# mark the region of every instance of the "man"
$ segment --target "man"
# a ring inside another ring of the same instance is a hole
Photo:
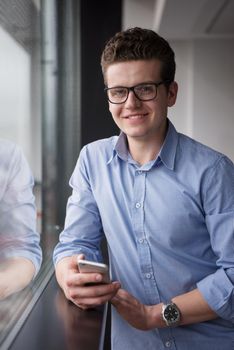
[[[176,103],[178,84],[174,81],[175,71],[174,52],[165,40],[152,31],[134,28],[116,34],[107,44],[102,55],[102,67],[110,111],[115,122],[121,130],[120,136],[94,142],[83,148],[70,183],[74,191],[68,202],[66,222],[54,255],[57,279],[67,297],[84,310],[109,301],[112,305],[112,349],[202,349],[231,349],[234,345],[234,298],[233,294],[234,274],[234,165],[225,156],[177,132],[167,117],[168,108]],[[112,284],[87,286],[89,282],[101,282],[101,275],[78,273],[76,257],[101,261],[100,242],[104,234],[107,238],[112,279]]]
[[[0,180],[1,184],[0,195],[0,299],[3,299],[27,286],[35,276],[39,270],[41,264],[42,256],[41,249],[39,245],[40,236],[36,231],[36,213],[34,201],[34,196],[32,192],[33,180],[28,164],[20,148],[11,142],[4,140],[0,140]]]

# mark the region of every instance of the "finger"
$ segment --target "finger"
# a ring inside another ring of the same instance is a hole
[[[101,305],[111,300],[115,293],[114,291],[113,293],[109,293],[100,295],[91,296],[91,297],[86,295],[84,296],[79,295],[81,294],[69,296],[69,299],[74,303],[83,309],[94,307]]]
[[[104,304],[110,300],[110,296],[109,295],[105,295],[107,296],[104,296],[96,298],[90,298],[78,299],[74,299],[74,301],[73,302],[80,307],[84,309],[89,308],[94,308]]]
[[[71,258],[69,260],[68,264],[68,268],[74,270],[76,272],[78,272],[79,271],[78,266],[77,259],[85,259],[85,258],[84,254],[78,254],[80,255],[75,255],[71,256]]]
[[[96,306],[102,304],[107,301],[111,300],[115,295],[120,285],[119,283],[113,283],[113,285],[109,285],[105,286],[106,285],[98,286],[80,287],[67,289],[67,298],[71,300],[77,304],[83,305],[87,305],[91,306],[96,305]]]
[[[128,300],[129,298],[133,298],[133,296],[125,290],[121,288],[118,290],[118,297],[124,300]]]
[[[79,260],[85,260],[85,255],[83,254],[78,254],[76,257],[76,264],[79,272],[78,261]]]
[[[98,284],[102,283],[103,279],[103,278],[102,274],[98,273],[94,273],[88,272],[90,273],[79,273],[79,274],[75,276],[77,280],[77,283],[80,285],[94,284]]]
[[[118,283],[113,283],[109,284],[103,284],[95,285],[83,286],[75,288],[72,289],[72,292],[82,298],[88,298],[99,297],[107,295],[109,295],[112,297],[116,294],[120,286]]]
[[[112,302],[110,303],[117,307],[122,306],[128,306],[132,305],[127,300],[123,299],[118,296],[118,291],[113,297],[110,302]]]
[[[134,298],[133,296],[128,293],[128,292],[123,289],[119,288],[117,292],[115,297],[116,299],[116,301],[118,301],[130,303]]]
[[[101,274],[93,273],[81,273],[78,271],[74,271],[73,269],[72,273],[68,274],[66,277],[66,285],[69,287],[81,286],[94,285],[101,284],[102,282],[102,278],[103,278]]]
[[[118,307],[121,303],[121,299],[120,299],[115,295],[110,301],[113,306]]]
[[[112,304],[116,307],[128,307],[132,306],[134,307],[138,307],[139,303],[139,301],[134,297],[126,291],[120,288],[117,292],[116,294],[111,301]]]

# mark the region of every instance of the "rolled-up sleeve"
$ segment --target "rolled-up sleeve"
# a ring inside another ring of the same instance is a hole
[[[206,223],[210,237],[212,248],[217,257],[217,271],[200,281],[197,286],[204,298],[213,310],[221,317],[227,320],[234,322],[234,165],[228,158],[222,157],[212,170],[207,178],[207,185],[205,186],[204,203],[204,207],[206,215]]]
[[[70,180],[70,185],[72,188],[72,194],[68,201],[66,214],[65,227],[62,233],[61,231],[59,242],[55,248],[54,253],[54,263],[56,264],[60,260],[65,257],[83,253],[87,259],[97,261],[102,261],[102,256],[100,246],[103,236],[102,224],[98,208],[90,185],[89,174],[86,164],[86,147],[84,147],[81,152],[74,171]]]

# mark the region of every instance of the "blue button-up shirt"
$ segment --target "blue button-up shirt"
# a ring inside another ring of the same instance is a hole
[[[227,157],[199,143],[184,135],[177,133],[173,125],[169,122],[168,132],[160,152],[156,159],[142,166],[133,161],[127,149],[126,136],[122,133],[118,136],[94,142],[83,148],[70,182],[73,192],[68,202],[65,230],[60,234],[60,242],[56,247],[54,257],[55,263],[63,257],[83,252],[87,259],[101,260],[100,243],[105,234],[107,240],[112,278],[121,282],[121,286],[145,304],[152,305],[167,301],[176,296],[198,288],[209,305],[219,316],[216,320],[172,328],[156,329],[149,331],[140,331],[130,326],[113,308],[112,317],[112,349],[118,350],[133,349],[169,349],[189,350],[206,349],[227,350],[234,349],[234,165]]]

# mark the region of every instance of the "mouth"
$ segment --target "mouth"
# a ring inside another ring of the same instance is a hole
[[[134,114],[121,117],[124,119],[135,120],[137,120],[142,119],[147,116],[147,113],[143,114]]]

